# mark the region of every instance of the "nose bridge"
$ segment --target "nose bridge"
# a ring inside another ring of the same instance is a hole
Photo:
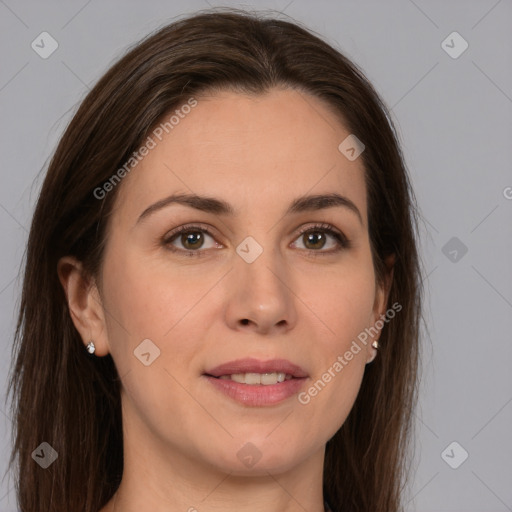
[[[230,323],[235,324],[251,322],[259,329],[267,331],[278,325],[295,323],[295,308],[291,291],[288,283],[289,277],[278,243],[274,241],[271,233],[264,233],[256,236],[248,236],[240,242],[236,249],[237,256],[232,277],[234,287],[229,309]]]
[[[236,251],[239,258],[235,266],[235,272],[237,279],[245,281],[246,285],[251,288],[248,292],[252,291],[262,295],[262,298],[267,302],[273,297],[278,298],[277,294],[283,294],[283,288],[286,278],[285,274],[286,270],[281,257],[280,250],[274,243],[272,235],[267,233],[264,237],[261,233],[258,237],[262,243],[258,242],[255,237],[251,236],[246,237],[237,247]]]

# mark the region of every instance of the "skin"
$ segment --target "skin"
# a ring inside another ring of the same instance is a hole
[[[291,89],[274,89],[264,95],[252,96],[226,91],[198,97],[198,104],[142,161],[122,182],[109,228],[101,274],[97,281],[84,275],[80,263],[69,256],[59,262],[58,272],[67,296],[73,321],[85,344],[94,339],[97,357],[111,353],[121,378],[125,461],[123,479],[117,494],[100,512],[118,511],[298,511],[323,512],[322,477],[325,444],[343,424],[355,401],[367,362],[375,355],[370,342],[305,406],[294,396],[272,406],[254,407],[240,404],[216,390],[202,375],[206,369],[244,356],[261,359],[284,358],[302,367],[308,374],[305,391],[350,348],[353,340],[384,313],[391,277],[383,287],[377,286],[369,243],[366,194],[362,158],[350,162],[337,148],[350,133],[322,100]],[[203,212],[184,205],[171,204],[136,222],[146,208],[173,193],[193,193],[226,200],[237,212],[232,216]],[[333,193],[344,195],[356,205],[362,219],[345,206],[284,215],[289,204],[300,195]],[[193,241],[192,250],[202,251],[202,257],[191,257],[167,249],[169,245],[185,252],[187,239],[179,236],[166,245],[164,239],[174,228],[190,223],[200,223],[211,229],[212,235],[204,234],[204,244]],[[331,235],[312,243],[298,229],[327,221],[350,240],[351,246],[332,253],[339,243]],[[143,339],[151,339],[161,352],[150,366],[143,365],[132,353]],[[246,263],[235,250],[247,236],[253,237],[264,250],[253,263]],[[262,458],[250,469],[240,462],[236,454],[248,441],[257,447]]]

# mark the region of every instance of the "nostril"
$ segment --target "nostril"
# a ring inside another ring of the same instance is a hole
[[[249,321],[248,319],[244,319],[240,322],[244,325],[246,325],[250,322]]]

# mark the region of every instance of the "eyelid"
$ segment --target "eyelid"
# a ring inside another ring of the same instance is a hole
[[[163,239],[168,242],[172,238],[181,233],[186,232],[191,232],[198,231],[203,232],[214,238],[219,237],[217,230],[210,225],[199,223],[194,223],[186,224],[179,226],[173,229],[165,234]]]
[[[308,226],[300,228],[298,235],[299,236],[305,232],[317,230],[322,231],[329,233],[338,235],[342,240],[348,244],[349,242],[348,238],[344,235],[345,234],[336,228],[336,227],[329,223],[324,222],[322,223],[313,223],[313,225]]]

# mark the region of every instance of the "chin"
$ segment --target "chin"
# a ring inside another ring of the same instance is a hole
[[[248,435],[245,437],[246,441],[234,440],[224,447],[224,450],[215,457],[213,463],[222,471],[238,476],[268,476],[269,473],[273,475],[287,472],[295,467],[307,458],[307,453],[301,440],[295,443],[285,442],[281,439],[270,440],[268,436],[266,438],[256,435],[252,437]]]

